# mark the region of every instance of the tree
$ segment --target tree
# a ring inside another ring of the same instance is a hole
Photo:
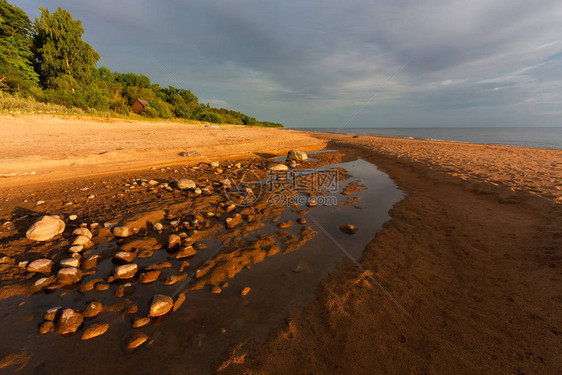
[[[23,10],[8,3],[4,0],[0,0],[0,87],[12,92],[27,93],[33,91],[38,81],[38,77],[33,68],[31,61],[33,55],[31,49],[31,22]]]
[[[59,78],[66,77],[63,82],[71,82],[70,90],[73,92],[77,89],[76,85],[84,85],[92,79],[92,72],[99,57],[98,53],[87,43],[82,40],[83,30],[80,20],[74,20],[68,11],[60,8],[55,12],[51,14],[48,9],[39,8],[42,13],[40,18],[35,20],[35,35],[33,41],[36,68],[39,73],[41,81],[45,87],[58,89],[57,85]]]

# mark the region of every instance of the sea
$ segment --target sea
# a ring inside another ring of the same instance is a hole
[[[393,137],[412,139],[418,139],[461,142],[524,147],[553,149],[562,150],[562,127],[466,127],[462,128],[458,127],[437,127],[435,128],[346,128],[342,129],[334,128],[291,128],[293,129],[314,132],[318,132]]]

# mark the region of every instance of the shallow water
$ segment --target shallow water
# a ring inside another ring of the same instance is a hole
[[[339,186],[339,192],[348,182],[357,181],[366,186],[365,190],[350,195],[360,198],[358,208],[341,204],[349,197],[334,192],[339,204],[335,206],[317,206],[304,216],[308,223],[318,234],[295,252],[276,254],[242,271],[228,281],[229,286],[216,296],[207,289],[186,292],[186,301],[181,308],[164,319],[139,329],[148,334],[154,342],[133,352],[124,349],[123,337],[132,330],[129,319],[110,312],[104,312],[91,322],[107,322],[111,325],[106,335],[87,341],[81,341],[80,336],[62,337],[54,333],[42,335],[37,332],[44,312],[51,307],[60,306],[82,309],[91,301],[97,300],[105,305],[123,300],[113,296],[115,285],[105,292],[91,291],[82,295],[75,290],[58,290],[50,294],[36,294],[30,297],[19,296],[0,301],[0,354],[25,348],[32,358],[20,373],[31,374],[119,373],[208,373],[220,364],[221,355],[246,339],[263,341],[271,329],[277,327],[292,309],[306,304],[313,297],[315,288],[346,255],[341,249],[357,260],[366,245],[389,218],[388,211],[403,195],[388,176],[366,161],[359,159],[354,161],[326,166],[320,169],[342,167],[351,176]],[[156,293],[172,295],[179,292],[179,283],[168,287],[156,282],[148,285],[136,284],[136,292],[128,297],[140,307],[137,316],[147,316],[149,298]],[[190,262],[195,265],[202,263],[220,250],[223,244],[215,239],[202,240],[209,248],[200,251]],[[298,235],[301,226],[295,223],[301,208],[288,207],[281,214],[281,220],[292,220],[294,225],[284,231]],[[166,250],[155,251],[153,257],[134,261],[141,266],[168,260]],[[107,276],[113,267],[112,260],[108,258],[99,264],[97,276],[90,276],[84,279]],[[341,224],[353,224],[360,229],[355,235],[349,235],[337,230]],[[280,231],[273,222],[254,232],[253,236]],[[110,251],[112,245],[100,244],[91,253]],[[252,287],[248,296],[240,297],[240,290],[247,286]],[[161,279],[169,274],[176,273],[175,268],[163,270]]]

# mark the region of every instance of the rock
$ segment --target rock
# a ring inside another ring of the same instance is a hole
[[[60,234],[64,231],[65,227],[65,223],[57,217],[51,216],[46,215],[37,220],[26,232],[26,237],[31,240],[36,241],[47,241]]]
[[[295,273],[299,273],[303,271],[307,268],[307,263],[303,261],[300,261],[290,270]]]
[[[81,236],[89,238],[87,239],[92,239],[93,236],[92,235],[91,231],[86,228],[82,228],[76,228],[73,232],[72,234],[76,236]]]
[[[114,269],[114,275],[116,279],[128,279],[134,277],[138,270],[138,265],[134,263],[129,263],[131,264],[127,264],[119,266]]]
[[[72,244],[73,246],[76,245],[80,245],[84,247],[85,248],[87,248],[91,241],[90,238],[89,238],[85,236],[79,236],[77,237],[76,237]]]
[[[53,263],[53,261],[49,259],[39,259],[33,261],[27,265],[27,272],[46,273],[50,273]]]
[[[137,317],[132,320],[132,327],[134,328],[138,328],[146,325],[150,323],[150,318],[146,317]]]
[[[179,272],[181,273],[183,272],[185,268],[189,267],[190,263],[187,261],[182,261],[179,267]]]
[[[78,215],[72,214],[68,216],[68,219],[71,221],[73,221],[77,219],[79,217],[77,216]]]
[[[120,251],[114,255],[114,260],[117,261],[129,263],[133,261],[135,258],[135,253],[123,251]]]
[[[148,249],[144,250],[143,250],[138,253],[137,258],[139,258],[139,259],[151,257],[153,255],[153,251],[151,250],[146,250]]]
[[[61,334],[61,335],[73,333],[77,331],[83,322],[83,315],[69,308],[63,310],[61,314],[57,323],[57,333]]]
[[[148,184],[151,186],[155,186],[159,184],[159,182],[155,180],[152,180],[152,179],[148,181]]]
[[[291,220],[287,220],[287,221],[279,223],[277,226],[281,229],[285,229],[290,227],[294,224],[292,224]]]
[[[291,168],[295,168],[297,167],[297,163],[295,161],[291,161],[289,164],[290,169]]]
[[[51,308],[44,313],[43,318],[44,320],[49,321],[53,321],[56,315],[56,313],[63,307],[57,306],[59,307],[55,307]]]
[[[353,225],[349,224],[345,225],[342,225],[339,227],[340,231],[341,231],[350,235],[351,235],[357,232],[358,230],[358,228]]]
[[[243,222],[242,216],[239,214],[237,214],[232,217],[226,219],[225,224],[227,229],[231,229],[235,227]]]
[[[222,290],[219,286],[213,286],[211,289],[211,293],[215,294],[219,294],[223,291]]]
[[[187,278],[187,274],[183,274],[181,275],[172,275],[167,277],[163,279],[161,283],[168,286],[184,280]]]
[[[128,237],[134,234],[133,230],[127,227],[126,227],[117,226],[113,227],[113,234],[117,237]]]
[[[289,167],[287,165],[283,164],[277,164],[272,166],[271,167],[270,165],[269,170],[274,171],[285,171],[289,170]]]
[[[298,224],[306,224],[307,222],[305,218],[299,218],[296,220]]]
[[[161,231],[165,228],[164,227],[161,223],[158,222],[153,225],[153,229],[156,231]]]
[[[77,259],[73,258],[67,258],[60,261],[60,265],[63,267],[75,267],[75,268],[79,267],[80,263],[81,262]]]
[[[194,241],[193,238],[189,237],[186,237],[181,240],[181,245],[184,246],[189,246],[193,245]]]
[[[171,268],[172,266],[173,265],[169,262],[163,262],[161,263],[155,264],[145,267],[145,271],[156,270],[168,268]]]
[[[36,204],[37,206],[45,204],[45,201],[41,200],[37,201]]]
[[[236,209],[236,205],[235,204],[231,204],[228,206],[226,206],[225,211],[227,213],[229,213],[235,210]]]
[[[178,235],[174,234],[172,234],[168,236],[168,243],[167,248],[170,249],[180,245],[181,243],[181,239]]]
[[[136,348],[140,346],[145,343],[148,339],[149,338],[145,333],[141,332],[136,332],[127,336],[126,341],[126,347],[131,350]]]
[[[174,301],[173,309],[172,309],[174,312],[178,310],[185,301],[186,299],[185,293],[180,293],[177,298],[175,302]]]
[[[220,164],[218,161],[214,161],[210,163],[210,166],[213,168],[217,168],[221,165]]]
[[[311,208],[316,206],[317,204],[317,203],[315,199],[309,199],[308,204],[307,203],[308,207],[312,207]]]
[[[130,283],[126,283],[118,286],[115,291],[114,295],[119,298],[121,298],[131,294],[134,293],[135,289],[134,285]]]
[[[93,318],[97,316],[98,314],[102,312],[103,308],[102,302],[94,301],[90,302],[83,312],[83,316],[86,318]]]
[[[287,159],[288,160],[301,161],[305,161],[308,159],[308,155],[304,152],[299,150],[291,150],[288,152]]]
[[[40,288],[49,284],[52,282],[52,279],[48,277],[43,277],[39,279],[34,283],[34,287],[36,287]]]
[[[196,188],[196,185],[194,181],[189,179],[181,179],[177,181],[177,187],[181,190],[192,189]]]
[[[98,258],[99,260],[100,256],[98,255],[93,255],[91,256],[83,259],[81,267],[85,270],[89,270],[97,267]]]
[[[171,297],[164,295],[158,294],[153,297],[150,307],[149,317],[156,317],[164,315],[168,313],[173,307],[174,302]]]
[[[72,267],[67,267],[60,269],[57,274],[57,280],[61,283],[66,285],[67,284],[74,284],[80,281],[82,277],[82,273],[81,272],[78,268]]]
[[[231,186],[231,181],[228,179],[224,179],[220,181],[221,185],[226,188],[230,188]]]
[[[110,324],[106,323],[96,323],[85,329],[81,337],[81,340],[86,340],[94,338],[104,334],[108,329]]]
[[[84,246],[80,245],[74,245],[69,248],[69,252],[73,253],[77,253],[81,252],[84,248]]]
[[[241,295],[244,296],[246,296],[250,291],[250,287],[244,287],[241,291]]]
[[[54,327],[54,323],[51,321],[44,321],[39,328],[39,332],[42,334],[46,334],[52,331]]]
[[[142,272],[139,276],[139,282],[143,284],[146,284],[151,283],[157,280],[161,274],[161,271],[157,270],[150,270],[152,271],[148,271]]]
[[[107,283],[103,282],[98,282],[100,283],[96,283],[95,286],[96,291],[104,291],[109,289],[110,287],[111,286]]]
[[[189,246],[185,247],[181,247],[179,251],[176,255],[176,259],[181,260],[179,259],[184,259],[196,255],[197,253],[193,247],[192,246]]]

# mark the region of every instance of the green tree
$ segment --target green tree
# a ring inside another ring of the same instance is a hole
[[[28,17],[23,10],[8,3],[4,0],[0,0],[0,87],[8,91],[26,94],[35,90],[38,81],[38,77],[33,68],[31,61],[33,54],[31,50],[31,23]]]
[[[42,12],[41,17],[35,20],[35,34],[33,43],[36,67],[39,73],[41,81],[45,87],[56,89],[61,77],[66,77],[62,82],[70,83],[70,87],[64,85],[73,92],[81,86],[91,82],[93,69],[99,58],[98,53],[87,43],[82,40],[83,30],[80,20],[74,20],[68,11],[60,8],[55,12],[51,14],[48,9],[39,8]]]

